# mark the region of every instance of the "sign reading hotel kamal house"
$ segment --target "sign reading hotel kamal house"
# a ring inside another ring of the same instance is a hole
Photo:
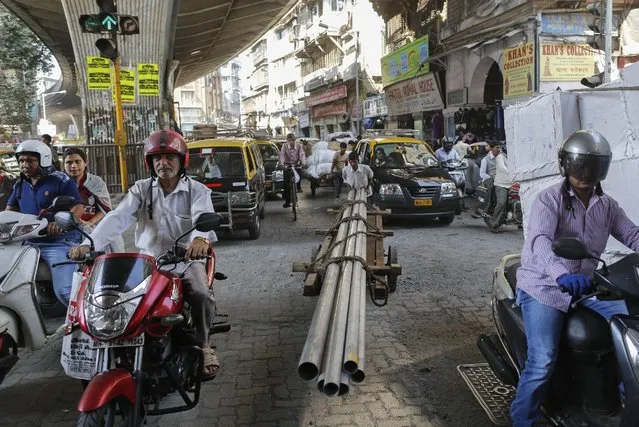
[[[540,72],[542,81],[579,81],[584,77],[589,77],[595,73],[595,58],[590,46],[586,44],[542,44],[541,49],[541,68]]]
[[[504,64],[503,91],[504,99],[532,96],[534,88],[534,50],[533,43],[527,43],[504,51]]]
[[[399,83],[386,88],[386,102],[389,116],[394,116],[441,109],[443,108],[443,102],[435,79],[432,74],[426,75]]]
[[[428,36],[424,36],[404,46],[398,50],[391,53],[381,58],[382,83],[384,87],[391,85],[400,81],[427,74],[429,73],[429,66],[427,62],[429,55],[429,47]]]

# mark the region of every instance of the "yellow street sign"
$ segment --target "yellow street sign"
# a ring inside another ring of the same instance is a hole
[[[135,88],[136,73],[135,69],[127,68],[120,68],[120,77],[121,99],[123,103],[135,103]],[[113,90],[113,99],[115,99],[115,84]]]
[[[103,90],[111,88],[111,75],[110,60],[106,58],[91,56],[87,56],[87,84],[89,90]]]
[[[148,64],[140,63],[138,66],[138,96],[159,96],[160,92],[159,72],[159,68],[158,64]]]

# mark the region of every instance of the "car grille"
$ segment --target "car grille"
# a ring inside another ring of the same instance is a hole
[[[436,195],[438,187],[432,186],[430,187],[424,187],[408,188],[409,193],[414,197],[423,197],[432,198]]]
[[[216,192],[212,191],[211,194],[212,203],[215,205],[216,204],[226,204],[228,200],[228,193]]]

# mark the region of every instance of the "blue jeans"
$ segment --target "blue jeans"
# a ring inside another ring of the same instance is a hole
[[[77,265],[72,264],[54,267],[51,266],[56,263],[68,262],[67,253],[71,247],[79,245],[81,239],[68,238],[64,240],[43,242],[28,241],[29,245],[39,248],[41,259],[49,266],[51,273],[54,291],[58,300],[66,306],[68,306],[72,286],[73,274],[77,269]]]
[[[561,311],[541,303],[528,294],[517,288],[517,301],[522,310],[527,343],[527,359],[520,377],[515,396],[510,409],[513,427],[532,427],[540,415],[540,408],[544,400],[548,384],[553,372],[557,359],[565,313]],[[627,310],[624,300],[614,301],[585,300],[582,305],[596,312],[609,321],[614,314],[627,314]]]

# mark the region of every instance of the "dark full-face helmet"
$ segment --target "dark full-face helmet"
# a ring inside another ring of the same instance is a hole
[[[579,130],[570,135],[562,144],[558,153],[560,174],[565,177],[571,176],[579,180],[594,183],[602,181],[606,178],[612,158],[612,153],[609,142],[600,133],[590,130]]]

